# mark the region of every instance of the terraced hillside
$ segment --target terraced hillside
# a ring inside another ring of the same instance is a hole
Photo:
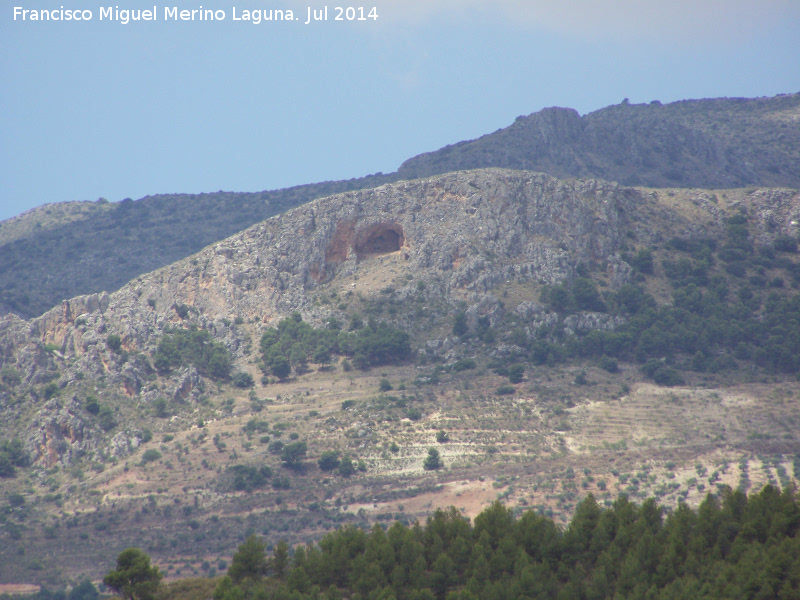
[[[666,506],[697,502],[722,485],[754,490],[768,481],[785,488],[800,476],[800,416],[796,356],[800,263],[797,250],[798,192],[784,189],[710,191],[630,188],[595,180],[561,181],[539,174],[485,169],[333,196],[270,219],[168,267],[138,278],[115,293],[73,298],[30,322],[9,314],[0,321],[0,466],[2,470],[0,580],[54,585],[82,574],[99,577],[122,548],[139,544],[174,578],[226,561],[249,532],[299,543],[343,523],[411,522],[449,504],[472,516],[498,497],[512,507],[533,507],[563,523],[588,491],[607,504],[623,493],[637,499],[656,495]]]

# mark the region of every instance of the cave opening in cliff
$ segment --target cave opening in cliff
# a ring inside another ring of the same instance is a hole
[[[386,254],[399,251],[403,243],[403,232],[401,227],[395,224],[389,225],[382,224],[373,227],[366,232],[361,241],[357,245],[356,250],[359,255],[365,255]]]

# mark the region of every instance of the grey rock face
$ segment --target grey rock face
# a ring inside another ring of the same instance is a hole
[[[74,398],[64,402],[56,400],[48,401],[37,414],[29,429],[26,445],[26,451],[31,455],[39,457],[39,461],[45,466],[49,467],[59,463],[68,465],[77,459],[93,451],[96,447],[96,442],[88,433],[88,428],[80,415],[80,405]]]

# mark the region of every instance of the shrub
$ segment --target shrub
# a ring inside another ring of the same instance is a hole
[[[647,249],[639,249],[636,254],[629,258],[628,262],[633,268],[642,273],[647,273],[652,274],[653,270],[653,259],[651,250]]]
[[[600,358],[599,365],[600,367],[610,373],[615,373],[619,371],[618,365],[616,360],[605,355]]]
[[[443,465],[441,461],[440,455],[437,449],[433,448],[429,448],[428,455],[423,462],[423,466],[425,470],[436,470],[440,469]]]
[[[106,338],[106,343],[109,349],[118,354],[121,351],[122,345],[120,336],[115,334],[111,334]]]
[[[465,359],[461,359],[455,362],[452,367],[453,371],[459,372],[464,370],[473,369],[477,367],[475,360],[469,358]]]
[[[349,456],[345,455],[341,460],[339,466],[339,474],[344,477],[349,477],[355,473],[355,466],[352,460]]]
[[[46,399],[50,399],[59,393],[59,385],[55,382],[50,382],[44,386],[42,392],[45,398]]]
[[[319,468],[323,471],[331,471],[339,467],[340,463],[337,451],[329,451],[323,452],[318,462]]]
[[[98,416],[98,421],[101,428],[102,429],[107,432],[113,430],[117,425],[113,411],[110,407],[106,406],[102,406],[99,411]]]
[[[230,487],[235,490],[248,492],[263,487],[272,476],[272,470],[269,466],[263,465],[258,469],[254,466],[238,465],[234,465],[227,468],[223,479],[224,487]]]
[[[0,477],[13,477],[15,474],[15,467],[27,467],[30,461],[21,441],[17,438],[10,441],[6,440],[0,442]]]
[[[412,407],[407,411],[406,415],[409,419],[413,421],[419,421],[422,417],[422,413],[417,407]]]
[[[100,405],[96,396],[91,395],[87,397],[85,404],[85,408],[90,414],[97,415],[100,410]]]
[[[212,339],[210,333],[206,330],[194,327],[190,329],[179,329],[165,334],[159,342],[154,359],[154,367],[163,374],[168,373],[174,368],[184,365],[191,364],[202,374],[215,379],[225,379],[230,375],[231,362],[230,355],[224,345]]]
[[[498,395],[507,395],[515,393],[515,389],[512,385],[504,384],[495,389],[495,393]]]
[[[243,372],[238,372],[233,375],[232,381],[235,386],[241,388],[249,388],[254,386],[254,382],[253,378],[249,373]]]
[[[284,446],[280,457],[285,467],[292,469],[298,470],[302,469],[302,461],[305,457],[307,450],[307,444],[304,442],[292,442]]]
[[[142,463],[153,462],[162,458],[161,452],[156,449],[147,449],[142,456]]]
[[[797,252],[798,247],[798,243],[796,239],[790,236],[780,235],[776,237],[774,244],[776,250],[780,252],[794,253]]]
[[[160,418],[165,418],[170,416],[170,413],[168,409],[168,404],[165,398],[160,397],[153,401],[153,407],[155,411],[156,416]]]
[[[458,336],[462,336],[469,332],[466,315],[465,311],[460,311],[454,315],[453,322],[453,326],[452,330],[454,335]]]
[[[265,432],[269,431],[269,425],[268,421],[251,418],[246,424],[243,429],[246,433],[257,432]]]
[[[268,364],[272,374],[280,379],[285,379],[291,372],[291,366],[287,358],[283,354],[279,355],[276,355],[271,358]]]
[[[524,370],[525,370],[523,365],[518,363],[510,365],[507,369],[507,375],[511,383],[519,383],[523,380]]]
[[[16,470],[13,463],[6,452],[0,452],[0,478],[9,477],[14,477],[16,473]]]
[[[22,376],[15,368],[10,365],[5,365],[0,372],[1,377],[3,382],[4,383],[12,387],[19,385],[22,380]]]
[[[656,384],[669,387],[679,385],[683,385],[684,381],[680,374],[675,369],[667,367],[663,367],[656,370],[653,376],[653,379]]]
[[[602,300],[597,290],[596,285],[592,280],[584,277],[580,277],[575,280],[572,287],[572,294],[575,304],[578,309],[582,310],[604,312],[606,309],[606,305]]]

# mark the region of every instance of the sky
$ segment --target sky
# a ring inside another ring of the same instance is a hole
[[[46,203],[104,198],[113,201],[163,193],[267,190],[396,170],[404,159],[508,126],[518,117],[552,106],[572,107],[584,114],[629,98],[631,103],[717,97],[755,97],[800,92],[800,0],[382,0],[357,5],[338,22],[336,4],[328,4],[328,20],[306,23],[309,8],[320,12],[326,4],[283,0],[130,1],[104,5],[101,0],[3,0],[0,17],[0,220]],[[90,21],[23,21],[21,11],[62,9],[92,12]],[[102,8],[155,10],[157,20],[128,22],[100,17]],[[165,18],[165,8],[214,10],[225,19],[184,21]],[[247,11],[293,10],[296,21],[243,21]]]

